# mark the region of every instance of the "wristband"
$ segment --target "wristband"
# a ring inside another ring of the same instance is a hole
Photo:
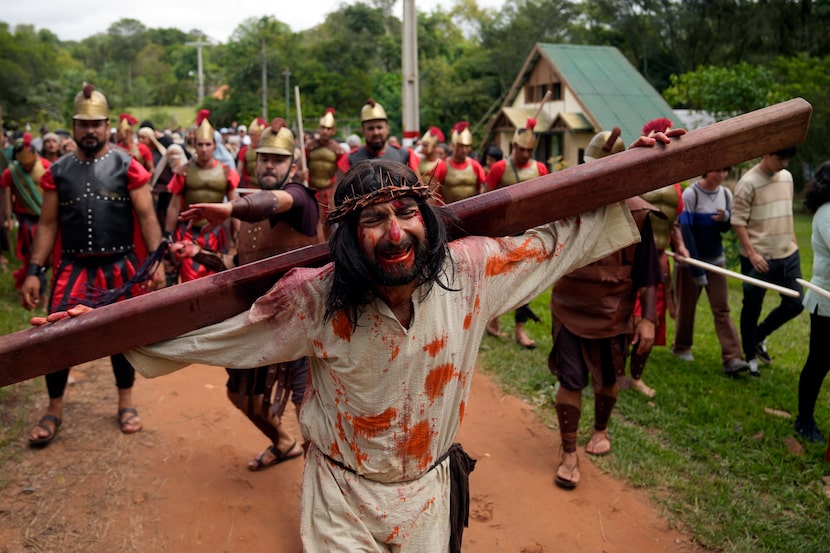
[[[279,213],[279,201],[277,197],[269,191],[263,191],[244,196],[231,202],[232,209],[231,216],[240,220],[247,222],[258,222],[269,218]]]
[[[29,263],[27,271],[27,276],[35,276],[40,277],[45,274],[47,269],[43,266],[35,263]]]

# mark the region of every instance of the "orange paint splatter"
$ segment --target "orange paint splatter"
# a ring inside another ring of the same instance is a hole
[[[494,276],[512,271],[512,266],[517,264],[530,258],[540,262],[546,257],[545,252],[531,239],[529,238],[519,247],[488,259],[485,272],[486,277]]]
[[[432,357],[434,357],[445,347],[447,339],[447,335],[443,335],[433,340],[424,346],[423,349],[425,351]]]
[[[464,318],[462,327],[464,330],[468,330],[470,328],[472,320],[472,313],[468,313]]]
[[[419,470],[425,470],[432,461],[432,457],[429,453],[432,435],[428,421],[424,420],[415,425],[408,433],[405,441],[403,445],[403,451],[406,456],[417,460]]]
[[[462,401],[459,406],[459,425],[462,421],[463,422],[465,414],[466,406],[466,402]]]
[[[400,351],[400,346],[396,345],[392,348],[389,359],[390,364],[399,355]]]
[[[400,528],[397,526],[395,526],[392,531],[387,537],[385,540],[386,544],[390,542],[400,534]]]
[[[455,366],[451,364],[443,364],[432,369],[426,377],[424,385],[426,393],[430,400],[430,403],[434,403],[435,399],[441,394],[453,376],[457,374]]]
[[[330,447],[329,457],[336,459],[340,458],[341,454],[341,452],[338,443],[335,441],[333,441]]]
[[[377,435],[381,432],[388,430],[391,426],[393,421],[397,415],[397,410],[393,407],[389,407],[382,413],[378,415],[356,417],[352,419],[352,423],[355,433],[368,437],[372,437]]]
[[[323,342],[317,339],[313,340],[313,345],[318,352],[319,352],[318,356],[323,359],[327,359],[328,357],[327,351],[325,349]]]
[[[352,331],[352,327],[351,323],[346,315],[343,311],[337,311],[332,318],[332,325],[335,335],[346,341],[350,341]]]

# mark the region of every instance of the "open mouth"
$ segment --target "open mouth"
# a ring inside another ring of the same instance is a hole
[[[393,265],[407,262],[414,258],[414,247],[410,246],[408,248],[382,252],[378,257],[380,262],[387,265]]]

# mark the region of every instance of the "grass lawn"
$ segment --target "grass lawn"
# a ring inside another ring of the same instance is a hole
[[[186,128],[194,122],[198,110],[192,106],[152,106],[150,107],[133,107],[127,108],[127,112],[131,114],[140,121],[148,119],[153,121],[155,128],[160,130],[166,127],[174,128],[181,126]]]
[[[788,441],[793,438],[792,419],[770,414],[767,410],[796,413],[798,377],[806,356],[810,318],[804,313],[769,338],[769,349],[774,358],[772,366],[762,366],[762,378],[755,379],[745,375],[734,381],[721,372],[719,346],[713,330],[710,310],[704,294],[698,306],[693,363],[674,359],[667,347],[655,347],[643,379],[658,392],[652,401],[632,391],[621,392],[611,424],[614,446],[612,454],[597,461],[604,470],[648,491],[671,520],[701,544],[715,551],[742,552],[830,552],[830,502],[822,478],[830,473],[830,463],[823,462],[824,446],[805,444],[803,456],[788,451]],[[548,293],[534,300],[533,309],[544,321],[527,325],[539,347],[531,352],[511,343],[487,337],[482,344],[479,361],[486,371],[495,375],[509,392],[522,396],[537,407],[538,414],[552,426],[556,425],[554,380],[548,371],[546,359],[551,345]],[[13,461],[19,450],[23,422],[33,394],[44,394],[41,378],[23,384],[0,389],[0,464]],[[26,328],[31,314],[20,308],[10,273],[0,274],[0,333],[4,334]],[[804,274],[809,280],[812,265],[809,216],[799,215],[796,224]],[[823,430],[830,431],[830,384],[825,384],[816,409],[816,419]],[[579,445],[586,444],[592,420],[592,399],[586,389]],[[741,303],[740,283],[732,281],[729,293],[736,323]],[[512,332],[512,315],[502,316],[502,329]],[[765,313],[773,305],[778,295],[769,293]],[[667,336],[670,343],[675,327],[669,320]],[[556,460],[551,458],[551,487]]]
[[[767,342],[774,363],[761,367],[762,378],[752,378],[744,373],[739,379],[725,377],[720,367],[720,350],[706,297],[703,293],[697,309],[693,363],[676,359],[667,347],[655,347],[642,379],[658,391],[651,400],[633,391],[622,391],[610,426],[613,438],[613,454],[596,460],[604,470],[636,486],[646,488],[672,521],[709,549],[733,552],[830,552],[830,499],[824,491],[830,488],[830,463],[824,463],[825,446],[802,442],[804,455],[791,454],[787,445],[795,436],[792,426],[797,407],[798,376],[806,358],[810,318],[805,312],[772,335]],[[479,361],[486,371],[496,376],[506,389],[529,400],[552,427],[556,426],[554,379],[547,370],[547,355],[551,348],[549,293],[534,300],[533,309],[544,321],[528,326],[539,347],[531,351],[487,337],[482,346]],[[809,216],[799,215],[796,224],[804,276],[809,280],[812,272]],[[593,401],[589,387],[584,393],[579,439],[581,448],[587,442],[593,420]],[[825,383],[816,408],[817,423],[825,431],[830,430],[830,384]],[[737,326],[741,303],[741,284],[736,280],[729,282],[733,318]],[[768,292],[763,316],[777,303],[778,295]],[[512,315],[501,316],[503,330],[512,331]],[[666,325],[669,345],[675,332],[672,320]],[[791,414],[793,419],[773,414],[773,410]],[[558,461],[551,458],[551,475]]]

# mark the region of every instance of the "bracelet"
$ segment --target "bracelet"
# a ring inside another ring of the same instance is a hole
[[[47,270],[45,266],[33,263],[29,263],[27,271],[27,276],[35,276],[39,277],[43,275]]]

